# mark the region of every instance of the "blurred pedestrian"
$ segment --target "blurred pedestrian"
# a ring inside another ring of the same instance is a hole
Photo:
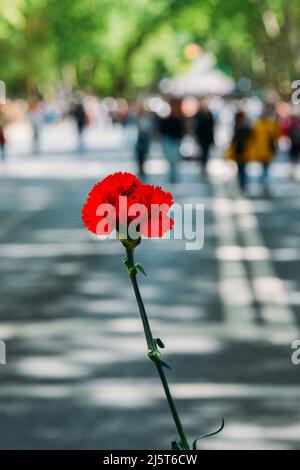
[[[238,178],[240,189],[245,192],[247,184],[246,166],[249,159],[249,147],[251,135],[251,129],[245,113],[242,111],[237,111],[234,120],[234,128],[232,140],[229,148],[227,151],[227,157],[234,160],[236,162],[238,170]]]
[[[170,183],[176,183],[177,179],[177,166],[181,157],[180,152],[180,146],[184,133],[184,119],[181,110],[181,104],[180,100],[174,98],[170,100],[170,114],[166,117],[159,117],[159,127],[164,155],[169,164],[169,179]]]
[[[266,195],[270,195],[269,178],[269,167],[275,156],[277,146],[277,142],[280,132],[280,128],[278,123],[273,114],[273,111],[271,107],[266,105],[261,117],[257,120],[252,129],[253,160],[262,164],[262,174],[261,181]]]
[[[6,123],[6,117],[0,106],[0,157],[4,162],[6,154],[5,153],[6,141],[4,128]]]
[[[209,157],[210,148],[214,142],[214,124],[215,126],[214,118],[212,113],[209,109],[205,101],[203,99],[200,103],[198,111],[195,117],[195,134],[197,141],[201,148],[201,161],[202,169],[204,176],[206,173],[207,165]]]
[[[144,165],[148,155],[153,135],[154,128],[153,119],[152,115],[148,112],[142,104],[138,112],[137,119],[137,139],[135,147],[135,151],[138,167],[138,172],[141,177],[145,176],[144,175]]]
[[[28,107],[27,106],[28,114],[28,118],[32,128],[32,153],[38,153],[39,149],[40,142],[40,133],[43,120],[43,114],[42,105],[38,97],[34,96],[30,96],[27,103]]]
[[[79,92],[75,94],[75,98],[71,106],[70,113],[75,120],[78,137],[78,152],[80,153],[84,151],[84,131],[89,122],[88,119],[83,100],[83,94]]]
[[[294,178],[295,174],[296,165],[300,162],[300,114],[293,114],[290,118],[289,122],[288,131],[288,135],[290,139],[290,160],[292,168],[291,174]]]

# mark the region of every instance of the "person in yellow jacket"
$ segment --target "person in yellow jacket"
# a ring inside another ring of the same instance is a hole
[[[247,120],[244,112],[237,111],[235,118],[234,134],[230,145],[226,153],[227,158],[236,161],[238,168],[238,173],[239,183],[242,190],[246,189],[247,180],[246,173],[246,167],[248,162],[257,162],[262,164],[263,168],[261,180],[266,194],[269,194],[269,167],[275,156],[277,140],[279,136],[280,130],[279,124],[272,116],[268,108],[265,109],[261,117],[250,127],[247,124]]]
[[[252,137],[250,147],[250,161],[254,161],[262,164],[263,168],[262,177],[262,182],[266,192],[269,192],[269,170],[270,164],[273,160],[276,152],[277,140],[280,133],[280,127],[276,120],[267,108],[262,115],[252,127]]]

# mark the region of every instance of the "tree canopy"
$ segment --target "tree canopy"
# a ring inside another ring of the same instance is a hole
[[[205,51],[212,52],[216,55],[218,66],[236,78],[248,75],[256,86],[277,87],[283,94],[300,72],[300,4],[298,0],[185,0],[0,0],[1,15],[0,20],[0,63],[1,77],[7,84],[8,92],[12,94],[24,94],[37,88],[50,89],[58,83],[66,82],[75,87],[96,89],[100,94],[115,94],[129,96],[136,90],[147,90],[155,88],[160,78],[171,75],[185,69],[189,61],[184,53],[186,44],[196,43]]]

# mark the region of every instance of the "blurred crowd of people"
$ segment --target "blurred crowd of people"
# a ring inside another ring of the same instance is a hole
[[[6,145],[9,143],[6,134],[6,129],[11,124],[17,122],[23,122],[29,124],[31,131],[32,140],[31,153],[36,154],[41,151],[40,145],[40,141],[42,130],[49,124],[56,124],[66,119],[71,119],[74,123],[78,138],[77,145],[77,149],[80,153],[84,151],[84,141],[83,137],[84,131],[90,124],[100,121],[105,124],[109,125],[117,121],[122,122],[124,111],[124,100],[116,100],[112,98],[107,98],[102,100],[92,94],[86,94],[80,91],[72,93],[62,93],[54,98],[44,98],[38,94],[31,95],[26,100],[22,99],[16,100],[7,100],[6,104],[0,105],[0,146],[1,156],[4,161]]]
[[[171,98],[166,104],[165,110],[159,113],[151,112],[146,110],[144,105],[141,107],[137,116],[137,128],[138,130],[136,148],[136,154],[140,176],[144,174],[144,165],[147,158],[152,140],[156,137],[161,141],[163,153],[169,165],[169,179],[171,183],[175,183],[178,177],[177,170],[177,165],[182,158],[181,149],[182,142],[186,135],[193,135],[200,151],[198,155],[193,156],[201,162],[204,175],[206,172],[206,168],[209,156],[210,148],[214,142],[214,135],[215,119],[212,112],[208,107],[205,100],[196,103],[192,101],[192,111],[189,106],[185,109],[182,100]]]
[[[270,105],[265,104],[261,114],[258,119],[251,123],[246,114],[243,110],[237,110],[234,120],[233,134],[231,143],[226,153],[227,158],[234,160],[237,164],[240,189],[244,192],[247,188],[247,164],[251,162],[257,162],[262,165],[261,182],[266,195],[270,194],[269,175],[269,171],[270,165],[274,159],[277,151],[278,142],[280,138],[285,137],[288,139],[289,157],[292,165],[291,170],[291,176],[295,176],[295,167],[300,158],[300,116],[297,111],[292,109],[292,112],[276,113],[275,107]]]
[[[285,139],[285,144],[291,163],[291,176],[295,176],[295,168],[300,160],[300,114],[298,108],[293,108],[284,102],[279,105],[261,103],[260,110],[252,115],[243,109],[243,102],[231,103],[232,119],[231,139],[224,153],[225,158],[236,162],[238,179],[241,191],[245,192],[248,184],[247,171],[247,165],[252,162],[256,162],[262,165],[261,182],[265,194],[270,194],[269,173],[270,166],[276,155],[280,139]],[[197,149],[195,159],[200,162],[202,169],[202,175],[206,176],[207,164],[211,155],[211,149],[215,142],[215,131],[219,118],[218,112],[210,108],[208,99],[201,99],[185,109],[184,101],[173,98],[167,102],[169,108],[167,116],[148,113],[143,106],[138,115],[138,135],[136,147],[136,154],[140,174],[144,172],[143,168],[148,155],[150,146],[156,132],[161,141],[163,152],[170,169],[169,176],[172,183],[176,182],[177,176],[176,166],[182,157],[181,150],[183,140],[188,135],[194,139]]]
[[[223,149],[224,157],[236,163],[238,180],[241,191],[246,192],[248,183],[247,168],[249,163],[256,162],[262,165],[261,180],[262,188],[266,194],[270,193],[269,176],[269,168],[277,152],[278,142],[284,138],[291,164],[291,175],[295,175],[295,168],[300,159],[300,114],[298,108],[282,102],[275,105],[265,104],[261,101],[259,106],[249,110],[242,100],[214,98],[202,98],[188,97],[181,99],[173,97],[152,96],[136,101],[128,102],[123,99],[106,98],[102,99],[92,94],[78,92],[65,96],[59,96],[54,100],[46,100],[37,95],[31,96],[26,101],[10,101],[0,107],[0,147],[1,159],[5,158],[6,137],[5,128],[11,122],[18,119],[26,119],[32,130],[32,153],[38,153],[40,149],[40,136],[43,125],[49,123],[55,123],[67,118],[73,120],[78,138],[77,150],[81,153],[85,150],[84,139],[84,131],[90,125],[100,120],[107,125],[127,127],[135,128],[135,138],[132,148],[135,155],[139,173],[142,178],[145,174],[145,164],[150,157],[153,142],[160,142],[162,153],[169,166],[169,181],[175,184],[179,176],[178,165],[182,158],[199,161],[203,177],[207,176],[207,165],[212,153],[211,150],[215,143],[220,147],[220,142],[216,142],[216,128],[220,123],[224,109],[230,109],[227,121],[231,124],[226,128],[227,142]],[[193,139],[193,145],[184,145],[185,139]]]
[[[272,109],[266,106],[262,114],[254,123],[250,123],[245,112],[239,109],[235,114],[233,135],[231,143],[226,153],[227,158],[234,160],[236,162],[238,170],[238,179],[241,191],[245,191],[247,187],[247,175],[246,171],[248,162],[257,162],[262,165],[261,182],[266,195],[270,194],[269,179],[269,170],[270,164],[275,157],[277,141],[280,135],[280,126],[273,113]]]

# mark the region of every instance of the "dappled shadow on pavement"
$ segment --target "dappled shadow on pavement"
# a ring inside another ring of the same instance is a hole
[[[124,255],[120,243],[95,241],[81,226],[80,209],[92,182],[88,180],[57,181],[53,180],[10,181],[10,188],[18,189],[9,211],[2,211],[4,217],[10,218],[12,211],[18,216],[27,211],[28,217],[12,223],[10,229],[2,232],[0,245],[1,267],[1,319],[0,336],[7,341],[7,365],[0,368],[0,448],[103,449],[168,449],[175,432],[155,370],[146,357],[146,349],[136,305],[122,261]],[[290,362],[290,337],[297,334],[296,322],[288,326],[285,337],[285,326],[259,324],[254,318],[246,323],[237,318],[235,323],[229,322],[219,286],[223,283],[221,264],[229,261],[220,250],[220,235],[217,231],[213,187],[208,183],[199,183],[196,177],[179,185],[174,191],[175,198],[182,201],[194,197],[206,205],[206,234],[204,250],[197,252],[186,252],[182,241],[145,241],[135,254],[146,269],[149,277],[141,279],[141,287],[155,336],[159,335],[166,344],[166,359],[176,373],[169,373],[171,385],[189,435],[195,437],[217,428],[223,415],[226,421],[226,428],[220,435],[202,442],[202,448],[298,448],[300,431],[299,392],[299,371]],[[248,264],[242,255],[230,262]],[[259,206],[256,202],[255,215],[259,218]],[[241,309],[246,302],[241,298]],[[274,210],[268,206],[267,214]]]

